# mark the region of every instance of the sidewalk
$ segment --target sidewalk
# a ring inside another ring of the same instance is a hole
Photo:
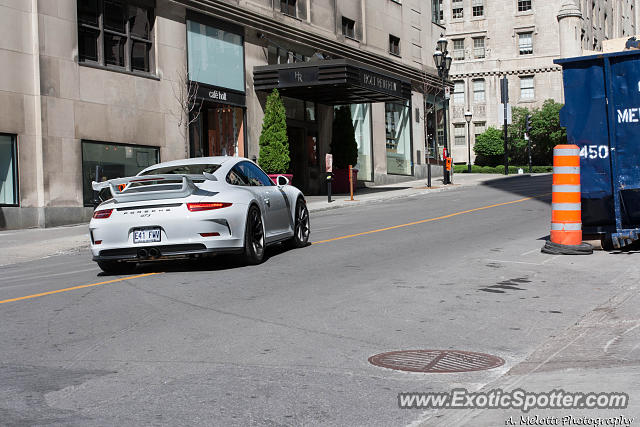
[[[79,252],[89,246],[89,238],[87,224],[81,224],[61,227],[0,231],[0,266],[39,259],[45,257],[68,253]],[[333,196],[333,203],[328,203],[327,196],[306,196],[309,212],[315,212],[352,206],[359,206],[384,200],[408,197],[414,195],[453,190],[458,188],[477,185],[490,180],[503,177],[503,175],[489,174],[456,174],[453,179],[454,185],[442,185],[442,177],[433,178],[431,188],[426,188],[426,179],[422,179],[394,184],[357,189],[353,201],[349,201],[349,195],[342,194]]]
[[[627,271],[622,271],[602,286],[617,286],[619,290],[615,295],[586,314],[575,324],[556,335],[552,335],[522,362],[513,367],[505,374],[492,383],[481,387],[482,392],[497,389],[512,391],[519,388],[532,392],[548,392],[554,389],[580,393],[593,392],[601,393],[622,392],[629,394],[629,406],[625,409],[534,409],[527,413],[514,409],[452,409],[428,410],[420,423],[414,424],[421,427],[461,425],[485,426],[495,425],[613,425],[612,423],[590,424],[582,423],[578,420],[600,418],[604,420],[621,416],[637,420],[640,416],[640,369],[640,315],[637,309],[640,299],[639,287],[640,269],[633,264]],[[530,420],[558,420],[558,422],[538,423],[520,422],[521,416]],[[561,423],[568,418],[578,421]],[[511,418],[516,424],[505,422]],[[631,425],[622,423],[616,425]]]

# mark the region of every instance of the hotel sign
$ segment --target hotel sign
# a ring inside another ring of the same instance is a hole
[[[395,96],[402,97],[402,85],[400,81],[380,74],[361,69],[359,75],[360,84],[365,87]]]
[[[306,68],[287,69],[279,70],[278,73],[279,86],[283,87],[288,86],[292,86],[309,83],[317,83],[318,79],[318,67],[304,67]]]

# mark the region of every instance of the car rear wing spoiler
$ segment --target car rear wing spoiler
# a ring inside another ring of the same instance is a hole
[[[108,188],[112,196],[116,202],[126,202],[147,200],[177,198],[187,197],[195,192],[198,188],[194,183],[193,179],[217,181],[216,177],[208,172],[201,175],[167,174],[147,175],[117,178],[101,182],[92,181],[92,186],[93,190],[98,191]]]

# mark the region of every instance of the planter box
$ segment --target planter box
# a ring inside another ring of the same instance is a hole
[[[332,189],[332,193],[338,194],[339,193],[350,193],[349,178],[349,173],[348,169],[336,169],[333,173]],[[358,169],[352,169],[353,184],[354,192],[356,189],[357,175]]]

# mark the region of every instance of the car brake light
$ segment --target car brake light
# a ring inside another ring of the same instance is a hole
[[[187,203],[188,210],[192,212],[209,210],[218,209],[228,207],[232,205],[232,203],[214,202],[210,202],[206,203]]]
[[[107,209],[105,210],[99,210],[94,212],[93,217],[95,219],[104,219],[109,218],[112,213],[113,209]]]
[[[95,245],[98,245],[102,243],[102,240],[95,240]]]
[[[207,232],[205,233],[198,233],[203,237],[210,237],[219,236],[221,235],[217,232]]]

